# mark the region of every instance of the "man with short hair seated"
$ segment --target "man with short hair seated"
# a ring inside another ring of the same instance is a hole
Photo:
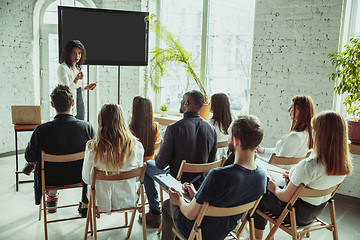
[[[248,203],[256,200],[266,192],[266,176],[263,170],[255,164],[254,160],[256,147],[259,145],[263,137],[263,130],[258,119],[252,116],[241,116],[233,122],[230,128],[229,139],[229,147],[235,154],[235,160],[234,164],[224,167],[216,168],[210,171],[197,192],[192,184],[184,183],[183,188],[186,195],[192,199],[190,203],[185,202],[182,193],[174,189],[170,189],[170,199],[166,200],[163,205],[162,239],[167,240],[176,239],[172,229],[173,225],[186,239],[188,237],[201,208],[202,204],[206,201],[212,206],[219,207],[232,207]],[[227,217],[204,217],[201,224],[202,234],[202,238],[208,240],[216,240],[223,239],[227,236],[229,232],[235,228],[241,215]]]
[[[215,129],[206,121],[199,116],[199,112],[204,102],[204,97],[201,92],[194,90],[184,94],[181,103],[180,112],[185,114],[183,118],[175,123],[168,126],[164,135],[164,141],[160,149],[159,153],[154,160],[147,161],[147,167],[144,180],[145,191],[148,198],[150,211],[146,215],[146,222],[148,227],[159,227],[161,220],[161,216],[160,205],[157,191],[155,185],[154,176],[163,173],[169,173],[174,177],[176,177],[182,161],[185,160],[189,163],[195,163],[199,164],[211,162],[215,160],[217,149],[217,137]],[[184,173],[180,181],[191,181],[198,174],[190,173]],[[204,177],[193,184],[199,187]],[[142,220],[140,215],[140,221]]]
[[[38,125],[32,135],[25,152],[25,158],[28,163],[23,170],[24,173],[29,175],[35,166],[34,180],[35,202],[36,206],[40,204],[42,194],[41,177],[41,150],[49,154],[58,155],[70,154],[84,151],[87,141],[93,138],[94,134],[94,130],[90,123],[77,119],[69,113],[74,104],[74,100],[68,86],[62,85],[58,85],[51,94],[51,106],[55,108],[57,114],[52,121]],[[49,163],[48,166],[52,166],[48,170],[45,184],[58,186],[76,183],[82,181],[82,162],[77,162],[67,164],[72,166],[68,168],[67,175],[61,175],[62,163]],[[86,217],[88,200],[86,195],[87,191],[87,185],[83,182],[83,187],[82,200],[78,210],[82,217]],[[47,203],[48,208],[57,206],[58,195],[56,190],[48,192]],[[56,209],[49,209],[48,212],[51,213],[56,212]]]

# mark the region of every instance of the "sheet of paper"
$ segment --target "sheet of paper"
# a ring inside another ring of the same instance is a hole
[[[157,182],[163,187],[168,190],[171,187],[180,192],[183,194],[184,198],[185,201],[190,202],[191,200],[188,196],[187,197],[182,189],[182,183],[177,180],[172,176],[169,174],[160,174],[154,176],[155,181]]]
[[[256,159],[255,162],[259,167],[263,169],[265,173],[269,178],[274,180],[278,185],[283,187],[284,186],[286,185],[285,179],[283,177],[283,172],[284,174],[287,170],[281,168],[270,164],[266,162],[259,159]]]

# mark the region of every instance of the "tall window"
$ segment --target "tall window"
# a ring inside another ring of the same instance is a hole
[[[253,30],[254,20],[255,1],[241,0],[215,0],[195,1],[191,0],[173,1],[165,1],[156,0],[159,7],[157,10],[157,15],[163,25],[175,35],[182,43],[187,51],[191,52],[194,62],[198,66],[197,71],[203,78],[206,90],[210,98],[213,93],[224,92],[229,96],[233,112],[237,113],[242,112],[248,112],[251,71]],[[170,107],[170,111],[178,112],[182,96],[186,91],[198,88],[195,82],[186,72],[182,66],[174,65],[168,65],[168,76],[164,77],[161,82],[162,88],[157,100],[157,110],[161,104],[168,103]],[[207,57],[201,58],[202,54]],[[201,69],[201,65],[206,66]]]
[[[342,35],[340,39],[339,51],[343,51],[344,50],[344,46],[348,44],[349,42],[350,36],[360,37],[360,0],[347,0],[345,5],[344,11],[343,13],[344,17],[342,23]],[[344,99],[347,96],[343,96],[335,95],[335,110],[341,113],[345,116],[350,117],[345,111],[346,107],[343,103]]]

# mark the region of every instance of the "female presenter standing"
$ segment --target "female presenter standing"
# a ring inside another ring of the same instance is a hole
[[[59,84],[68,86],[73,96],[75,103],[73,108],[72,113],[77,119],[84,120],[85,114],[84,100],[84,96],[83,91],[88,89],[92,90],[96,87],[96,83],[90,84],[84,87],[83,78],[84,75],[81,71],[81,65],[84,64],[86,57],[86,51],[84,45],[78,40],[71,40],[66,43],[61,54],[60,61],[61,64],[58,68],[57,72]]]

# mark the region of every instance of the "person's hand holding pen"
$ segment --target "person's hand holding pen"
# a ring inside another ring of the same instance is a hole
[[[194,187],[193,183],[198,180],[201,176],[202,175],[199,175],[193,179],[190,183],[187,183],[187,182],[182,185],[182,188],[184,192],[186,195],[187,196],[191,199],[193,198],[196,192],[195,188]]]
[[[283,177],[286,183],[288,183],[290,181],[289,177],[289,173],[290,172],[286,171],[283,173]]]
[[[92,83],[86,86],[84,89],[86,90],[90,89],[88,90],[94,90],[97,85],[100,81],[99,81],[95,83]]]

